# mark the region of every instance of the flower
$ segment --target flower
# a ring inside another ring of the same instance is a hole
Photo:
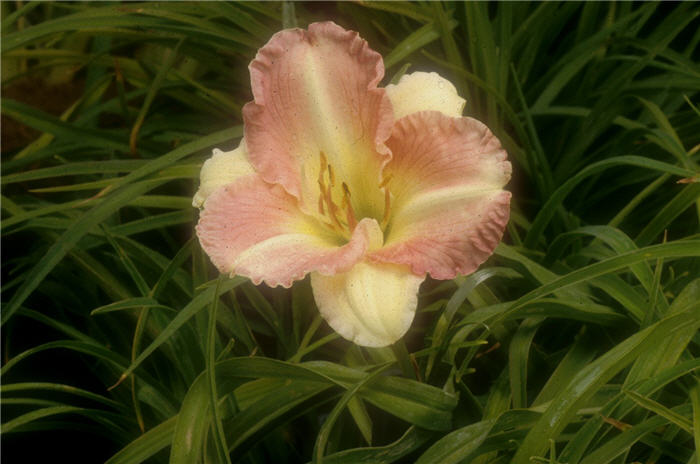
[[[259,52],[249,67],[254,100],[243,107],[244,137],[239,147],[229,152],[216,151],[202,166],[200,187],[193,204],[203,208],[196,230],[202,246],[220,272],[246,276],[256,284],[288,287],[310,273],[313,294],[322,316],[337,333],[361,346],[387,346],[403,336],[413,321],[419,288],[428,273],[435,279],[450,279],[473,272],[490,255],[501,238],[509,215],[510,193],[501,189],[510,179],[511,166],[499,141],[482,122],[461,115],[465,103],[451,83],[435,73],[418,72],[403,76],[399,83],[382,88],[377,86],[385,73],[382,58],[356,33],[329,22],[311,24],[307,30],[293,29],[277,32]]]

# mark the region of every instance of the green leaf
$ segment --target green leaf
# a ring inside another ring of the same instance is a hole
[[[572,377],[592,361],[595,356],[595,352],[594,337],[591,336],[590,332],[584,329],[576,338],[575,342],[557,366],[555,370],[549,377],[546,383],[532,403],[532,408],[548,402],[552,399],[564,388],[568,385]]]
[[[317,435],[316,441],[314,445],[313,458],[312,463],[317,464],[324,462],[324,457],[323,457],[328,439],[333,427],[344,408],[347,406],[351,399],[353,399],[360,389],[370,384],[393,363],[389,363],[379,368],[347,390],[333,408],[326,419]]]
[[[416,464],[429,464],[433,463],[456,464],[461,462],[483,442],[494,425],[496,418],[484,421],[478,422],[456,430],[450,433],[431,446],[416,462]]]
[[[57,177],[66,176],[74,176],[88,174],[106,174],[128,172],[144,165],[146,161],[140,160],[109,160],[103,161],[77,162],[37,169],[2,176],[2,184],[7,185],[13,183]]]
[[[565,447],[560,456],[563,462],[578,462],[586,453],[586,449],[604,424],[603,416],[609,417],[613,414],[617,417],[623,417],[631,412],[637,405],[630,400],[624,401],[618,396],[612,400],[601,409],[600,413],[587,420]],[[650,378],[646,378],[629,387],[641,395],[650,395],[661,388],[679,378],[700,369],[700,359],[693,359],[671,367],[667,368]]]
[[[433,437],[435,433],[412,426],[397,440],[385,446],[352,449],[339,452],[325,456],[323,460],[324,464],[353,464],[362,463],[385,464],[395,462],[408,454],[421,447]]]
[[[672,335],[678,329],[689,326],[700,328],[700,313],[685,313],[671,316],[633,335],[587,366],[571,379],[570,384],[554,398],[540,419],[529,432],[521,444],[513,459],[513,464],[529,464],[531,456],[541,456],[547,447],[547,440],[556,439],[566,425],[574,416],[578,408],[602,385],[646,350],[652,349],[656,344]]]
[[[509,309],[499,317],[504,318],[509,316],[525,304],[535,299],[555,291],[622,268],[640,262],[661,257],[667,259],[700,256],[700,240],[684,240],[647,247],[619,255],[587,266],[571,272],[533,290],[515,301]]]
[[[2,113],[7,116],[43,132],[50,133],[58,137],[69,139],[76,139],[89,146],[104,148],[109,148],[123,152],[128,152],[128,145],[119,138],[104,130],[81,128],[69,123],[62,121],[58,118],[54,117],[20,102],[15,101],[11,99],[3,98]]]
[[[194,152],[228,138],[229,130],[213,134],[197,141],[186,144],[159,158],[149,162],[113,184],[113,192],[100,203],[85,213],[69,227],[44,255],[28,274],[24,282],[12,297],[4,309],[1,320],[4,324],[73,246],[96,225],[102,222],[120,208],[142,194],[156,186],[152,182],[145,181],[131,184],[127,183],[157,171],[168,164],[172,163]],[[117,185],[124,186],[117,189]]]
[[[435,24],[429,23],[416,30],[399,43],[390,53],[385,56],[384,63],[387,69],[391,68],[412,53],[430,43],[436,40],[441,36]],[[448,24],[448,29],[451,30],[457,26],[457,21],[451,20]]]
[[[537,330],[543,321],[543,318],[528,318],[522,322],[520,326],[513,336],[509,348],[510,385],[513,404],[513,408],[518,409],[526,408],[528,404],[527,399],[527,375],[529,354],[531,345]]]
[[[602,171],[610,167],[623,165],[640,167],[659,171],[677,175],[681,177],[690,177],[696,174],[692,171],[666,163],[650,159],[637,156],[617,156],[588,165],[566,181],[558,188],[553,192],[539,212],[534,220],[525,240],[525,245],[529,247],[533,247],[542,235],[546,226],[560,206],[564,198],[581,182],[587,177]],[[636,239],[637,243],[643,243]]]
[[[623,392],[632,399],[636,403],[642,407],[655,413],[682,428],[692,435],[693,429],[692,422],[688,419],[666,407],[651,399],[632,391],[627,390]]]
[[[149,356],[161,345],[165,342],[194,315],[210,304],[216,294],[216,288],[209,287],[196,296],[193,300],[180,311],[177,315],[149,346],[145,348],[123,373],[115,386],[125,379]],[[222,292],[228,291],[236,287],[246,280],[240,277],[236,277],[223,283],[221,287]]]
[[[135,297],[112,303],[92,310],[90,314],[95,315],[116,311],[120,311],[126,309],[130,309],[147,307],[151,308],[166,309],[170,311],[176,311],[172,308],[161,304],[153,298],[147,297]]]
[[[5,384],[0,387],[0,391],[4,394],[6,399],[8,393],[22,392],[27,391],[38,390],[44,392],[59,392],[74,395],[94,401],[121,411],[129,411],[121,403],[105,397],[83,389],[68,385],[44,382],[23,382],[21,383]]]
[[[429,385],[412,380],[398,377],[382,377],[360,392],[361,397],[378,407],[394,415],[411,423],[430,430],[448,430],[451,425],[451,413],[456,404],[455,396]],[[303,365],[332,379],[347,388],[355,384],[369,374],[338,365],[322,362],[308,362]]]
[[[172,443],[177,417],[177,415],[159,424],[145,433],[129,444],[105,462],[105,464],[139,464],[144,462],[149,458],[153,456]]]
[[[693,436],[695,445],[696,453],[699,448],[700,450],[700,383],[696,377],[695,383],[690,390],[690,398],[692,406],[692,414],[693,420],[692,424],[693,430]]]
[[[622,432],[621,434],[609,440],[601,446],[596,449],[583,459],[579,464],[605,464],[610,462],[629,449],[633,445],[643,439],[644,436],[668,423],[668,419],[660,416],[655,416]],[[679,413],[671,411],[674,415]],[[687,407],[682,409],[688,409]]]
[[[14,431],[14,429],[18,428],[26,424],[43,418],[61,414],[74,413],[81,413],[87,411],[83,408],[70,406],[54,406],[36,410],[22,415],[3,424],[3,433],[10,433]]]
[[[641,246],[647,245],[653,241],[664,232],[662,231],[668,228],[673,220],[700,199],[700,184],[694,183],[685,186],[671,201],[667,203],[645,227],[635,239],[635,242]]]

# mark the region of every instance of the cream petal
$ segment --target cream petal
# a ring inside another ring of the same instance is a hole
[[[212,157],[206,160],[203,165],[200,172],[200,186],[193,199],[193,207],[201,208],[209,195],[216,190],[221,187],[231,183],[242,177],[256,173],[248,160],[245,144],[242,140],[238,147],[232,151],[224,152],[219,149],[214,149]]]
[[[450,117],[461,117],[466,101],[458,95],[456,88],[451,82],[434,72],[416,72],[402,76],[398,84],[389,84],[386,89],[394,110],[394,118],[399,119],[410,114],[421,111],[438,111]]]
[[[394,343],[404,335],[412,323],[417,305],[417,295],[424,276],[416,276],[405,266],[360,261],[347,272],[330,276],[325,276],[318,273],[311,273],[311,283],[315,300],[322,315],[332,328],[342,336],[361,346],[382,347]]]

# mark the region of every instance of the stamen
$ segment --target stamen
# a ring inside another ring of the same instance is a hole
[[[333,169],[331,165],[329,163],[327,166],[327,170],[328,170],[330,186],[331,188],[335,186],[335,179]]]
[[[337,216],[339,209],[337,205],[333,202],[332,189],[335,184],[335,178],[332,166],[327,162],[327,158],[324,152],[320,150],[319,155],[320,166],[318,177],[318,183],[320,192],[318,202],[318,209],[320,214],[329,218],[331,222],[326,225],[342,233],[347,234],[346,228],[340,221]],[[349,227],[354,228],[356,222],[354,218],[354,213],[350,212],[352,219],[348,215],[348,224],[353,224]],[[343,198],[343,209],[345,209],[346,197],[350,195],[346,185],[343,186],[346,193]],[[325,181],[325,173],[328,172],[329,184],[328,186]]]
[[[349,229],[352,232],[356,226],[357,222],[351,202],[351,196],[350,191],[346,183],[343,181],[342,186],[344,194],[343,197],[343,207],[346,211],[346,217]]]
[[[318,200],[318,210],[321,215],[325,215],[324,200],[323,194],[320,194]]]
[[[323,215],[325,214],[324,209],[324,196],[326,188],[324,177],[325,167],[325,155],[321,150],[320,155],[320,159],[321,165],[319,171],[318,182],[320,191],[319,198],[318,209],[320,214]]]
[[[389,221],[390,213],[391,196],[388,188],[384,188],[385,198],[385,204],[383,217],[380,226],[383,230],[386,227]]]
[[[379,188],[383,188],[392,180],[393,176],[393,174],[389,174],[389,175],[383,178],[379,185]]]
[[[328,215],[332,222],[337,227],[342,230],[343,227],[336,215],[338,209],[337,205],[333,202],[332,197],[332,193],[330,187],[326,187],[324,190],[324,197],[328,211]]]
[[[350,195],[351,197],[350,192],[348,187],[346,183],[344,181],[342,184],[343,193],[343,197],[342,201],[341,208],[346,208],[349,203]]]

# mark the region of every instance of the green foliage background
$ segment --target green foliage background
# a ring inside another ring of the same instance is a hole
[[[700,6],[696,3],[437,3],[79,3],[3,2],[2,7],[2,352],[2,434],[4,458],[34,463],[45,452],[56,462],[373,463],[696,463],[700,437],[699,336],[700,318],[699,155],[700,147]],[[358,32],[386,58],[387,82],[407,71],[434,70],[451,79],[468,102],[466,113],[487,123],[503,142],[514,165],[512,219],[497,253],[473,275],[423,285],[417,318],[405,341],[386,349],[361,349],[337,337],[319,317],[307,280],[288,290],[257,288],[241,278],[219,278],[192,235],[197,213],[190,205],[200,166],[214,147],[233,149],[242,133],[240,107],[251,98],[246,64],[277,29],[329,19]]]

